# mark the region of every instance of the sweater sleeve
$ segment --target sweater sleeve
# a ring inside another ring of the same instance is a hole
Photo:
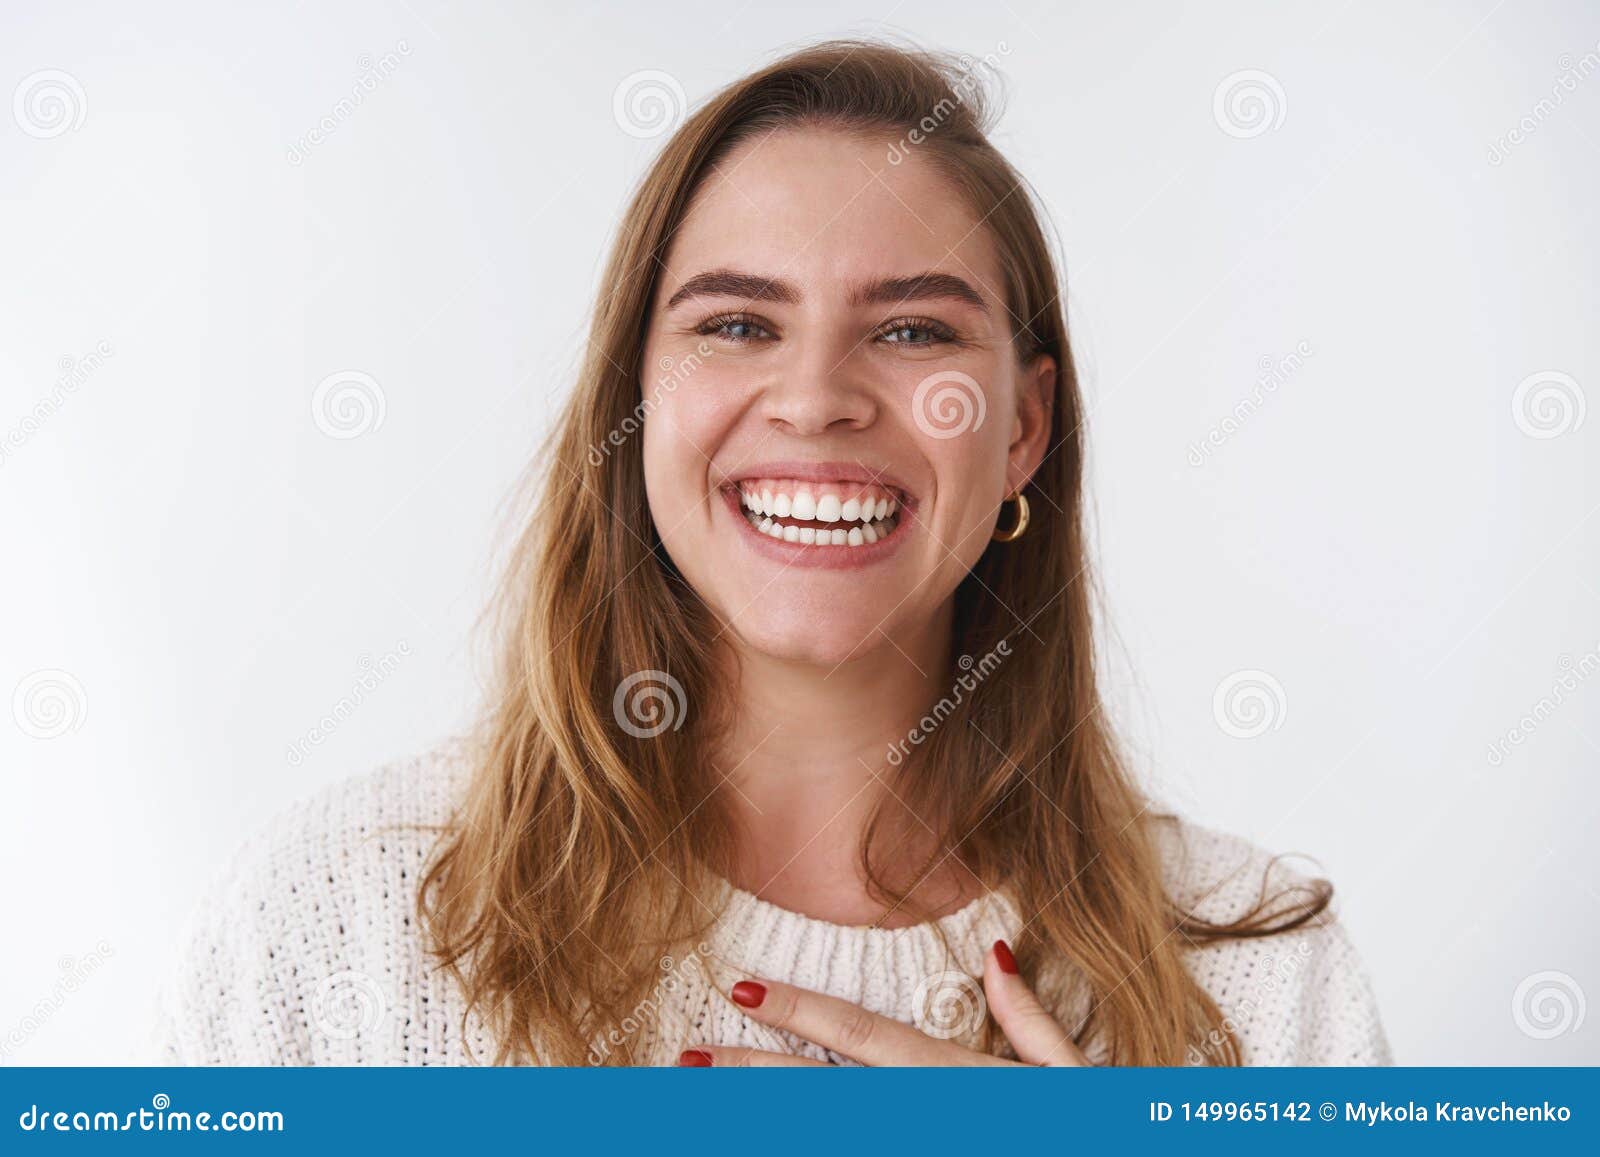
[[[290,1005],[296,988],[282,970],[291,967],[287,951],[284,898],[273,893],[274,867],[267,840],[259,836],[245,845],[198,903],[179,938],[172,968],[158,996],[150,1043],[151,1063],[171,1065],[292,1065],[309,1063],[309,1044]]]

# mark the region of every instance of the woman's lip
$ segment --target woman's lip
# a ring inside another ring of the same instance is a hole
[[[909,511],[903,506],[894,530],[874,543],[864,543],[858,547],[789,543],[762,533],[746,518],[737,485],[730,484],[720,488],[725,507],[742,535],[756,552],[788,566],[836,569],[854,569],[871,565],[893,555],[910,532]]]
[[[719,485],[737,488],[740,482],[762,479],[781,479],[819,483],[838,482],[876,485],[894,492],[903,506],[915,507],[916,497],[903,481],[887,470],[876,470],[858,461],[826,461],[781,460],[758,463],[724,476]]]

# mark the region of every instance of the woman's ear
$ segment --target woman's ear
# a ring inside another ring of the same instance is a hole
[[[1041,354],[1021,370],[1018,381],[1016,419],[1013,425],[1013,440],[1008,449],[1008,494],[1021,489],[1031,478],[1042,462],[1049,444],[1057,387],[1057,364],[1051,355]]]

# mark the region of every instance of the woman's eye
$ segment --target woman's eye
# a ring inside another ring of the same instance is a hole
[[[703,335],[716,335],[734,343],[745,343],[770,335],[766,329],[752,319],[737,317],[712,318],[700,327],[698,332]]]
[[[932,344],[937,342],[949,340],[952,334],[948,331],[930,324],[915,322],[902,322],[894,325],[883,331],[880,336],[884,340],[895,344],[916,345]]]

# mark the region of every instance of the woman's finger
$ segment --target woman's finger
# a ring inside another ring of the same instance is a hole
[[[804,1057],[762,1051],[743,1047],[699,1046],[682,1052],[677,1062],[680,1067],[829,1067],[824,1062]]]
[[[868,1066],[980,1065],[997,1063],[998,1059],[970,1050],[948,1041],[934,1039],[905,1024],[871,1012],[845,1000],[770,981],[745,980],[734,985],[730,995],[752,1019],[788,1032]]]
[[[1067,1033],[1041,1003],[1019,973],[1012,953],[1004,940],[995,942],[985,960],[984,985],[989,1008],[1020,1060],[1033,1065],[1067,1066],[1087,1066],[1089,1062]]]

